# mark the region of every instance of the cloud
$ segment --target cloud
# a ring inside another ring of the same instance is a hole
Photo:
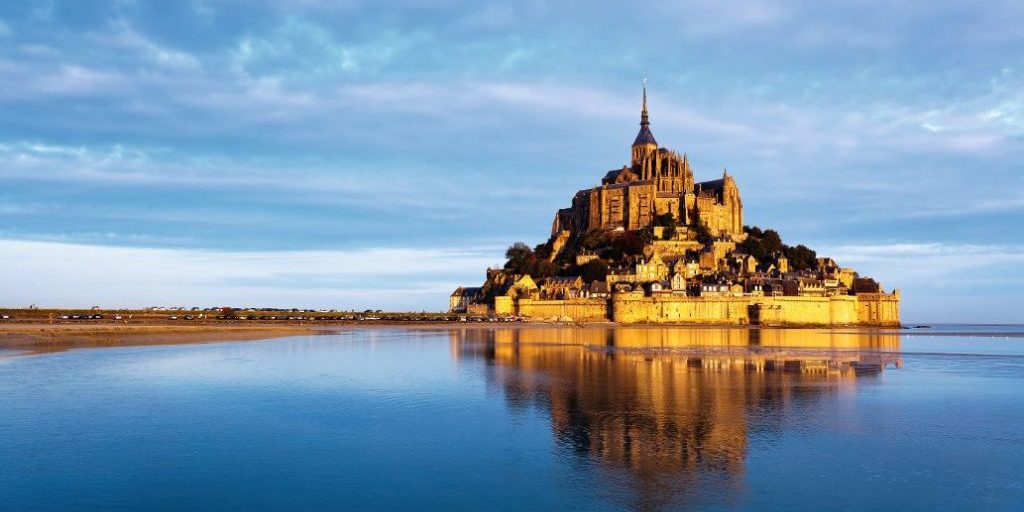
[[[130,21],[124,18],[119,18],[112,23],[114,35],[99,34],[95,36],[103,43],[109,44],[119,49],[137,52],[147,61],[158,66],[162,66],[177,69],[195,69],[200,67],[201,63],[198,58],[190,53],[170,48],[156,43],[139,32],[133,27]]]
[[[1024,281],[1024,245],[1015,244],[914,243],[868,244],[859,245],[818,246],[819,254],[833,256],[841,265],[853,267],[862,275],[875,278],[887,289],[897,288],[902,292],[901,315],[905,322],[984,323],[1015,322],[1018,317],[1020,286]]]
[[[1024,245],[997,245],[946,243],[896,243],[888,244],[841,245],[821,248],[823,254],[830,254],[843,265],[853,266],[866,275],[878,276],[890,283],[906,282],[918,286],[936,286],[949,287],[969,285],[972,278],[988,272],[996,272],[1006,275],[1015,275],[1013,268],[1024,262]]]
[[[320,76],[331,76],[343,73],[373,72],[390,63],[395,56],[418,43],[421,37],[414,33],[409,34],[394,32],[374,33],[372,39],[345,43],[338,41],[334,35],[322,25],[296,17],[290,17],[269,33],[247,36],[238,43],[231,56],[232,68],[251,76],[308,80]]]
[[[66,64],[51,72],[42,74],[33,80],[35,91],[47,95],[64,95],[73,96],[84,95],[107,94],[120,89],[128,84],[126,77],[116,72],[111,72],[75,65]]]
[[[87,307],[97,304],[109,307],[140,307],[154,305],[214,306],[219,305],[334,308],[341,309],[385,308],[394,310],[411,309],[446,310],[448,293],[460,284],[482,282],[483,269],[502,253],[497,247],[436,248],[400,248],[386,247],[344,251],[227,252],[200,250],[135,248],[0,239],[0,279],[6,284],[0,292],[0,305],[23,306],[29,303],[59,307]]]

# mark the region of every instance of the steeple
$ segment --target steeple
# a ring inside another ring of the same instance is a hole
[[[634,147],[644,145],[653,145],[655,150],[657,147],[657,143],[649,128],[649,123],[647,103],[647,98],[646,77],[643,81],[643,98],[640,124],[641,128],[633,144]]]
[[[646,84],[647,80],[644,77],[642,84],[642,91],[643,89],[642,98],[641,127],[645,127],[649,126],[648,114],[647,101],[647,91]]]

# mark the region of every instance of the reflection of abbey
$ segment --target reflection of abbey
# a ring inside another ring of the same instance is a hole
[[[571,206],[557,211],[549,241],[533,248],[518,243],[509,248],[504,268],[489,269],[482,287],[460,287],[451,295],[450,310],[473,314],[568,320],[611,320],[622,323],[671,323],[853,325],[898,326],[900,292],[886,293],[879,284],[803,246],[784,245],[777,232],[744,225],[742,202],[736,180],[725,170],[719,179],[696,182],[687,156],[658,146],[650,127],[645,86],[639,131],[632,145],[630,164],[607,172],[598,186],[576,192]]]
[[[703,507],[691,500],[700,489],[716,489],[715,496],[726,495],[719,490],[742,484],[750,451],[757,446],[756,437],[783,427],[786,411],[798,410],[828,394],[849,392],[858,385],[860,375],[873,375],[899,364],[899,335],[882,332],[840,332],[831,330],[660,328],[620,326],[611,328],[520,328],[452,329],[448,332],[453,359],[486,361],[483,371],[516,409],[530,403],[547,412],[557,445],[587,459],[604,470],[596,473],[613,492],[623,510],[678,510]]]

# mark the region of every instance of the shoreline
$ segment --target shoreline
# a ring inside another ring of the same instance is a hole
[[[50,353],[83,348],[92,348],[258,341],[293,336],[331,334],[344,330],[389,328],[411,330],[460,329],[624,328],[629,329],[706,329],[821,330],[855,333],[879,333],[912,336],[956,337],[1024,337],[1021,332],[981,332],[967,329],[950,332],[935,331],[931,329],[883,328],[848,326],[770,326],[695,324],[616,324],[612,322],[546,322],[532,321],[508,323],[501,322],[399,321],[362,321],[327,323],[276,323],[270,324],[208,323],[185,325],[166,321],[124,324],[108,322],[100,323],[66,323],[20,322],[0,323],[0,358],[5,351],[17,355]]]

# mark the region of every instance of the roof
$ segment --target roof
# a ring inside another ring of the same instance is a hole
[[[553,276],[548,278],[545,284],[571,284],[582,279],[578,276]]]
[[[604,178],[605,181],[614,181],[614,179],[625,169],[618,169],[614,170],[608,171]]]
[[[464,297],[469,297],[479,295],[482,289],[481,287],[458,287],[452,294],[453,297],[461,296]]]
[[[724,185],[724,180],[720,178],[720,179],[706,181],[698,183],[694,185],[702,190],[708,190],[712,191],[719,192],[723,189]]]
[[[657,146],[657,143],[653,135],[647,125],[642,125],[640,130],[633,144],[635,147],[636,145],[651,144]]]

